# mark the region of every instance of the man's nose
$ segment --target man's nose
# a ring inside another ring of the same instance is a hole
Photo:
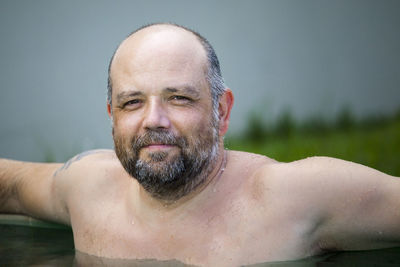
[[[144,128],[156,130],[157,129],[161,129],[165,128],[166,129],[170,127],[170,121],[167,115],[167,112],[161,100],[157,99],[151,99],[148,103],[145,116],[143,123]]]

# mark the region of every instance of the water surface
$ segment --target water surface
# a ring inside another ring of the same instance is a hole
[[[87,254],[75,251],[74,246],[72,232],[70,228],[55,227],[51,228],[47,227],[35,227],[23,225],[0,224],[0,266],[29,266],[33,265],[40,266],[188,266],[176,261],[136,260],[128,260],[110,259],[92,256]],[[295,261],[253,264],[252,267],[267,266],[400,266],[400,246],[399,248],[383,249],[379,250],[352,252],[339,252],[311,258]]]

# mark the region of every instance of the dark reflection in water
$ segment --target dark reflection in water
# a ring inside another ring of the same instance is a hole
[[[109,266],[189,266],[177,261],[133,260],[110,259],[92,256],[81,252],[75,252],[73,242],[72,231],[69,229],[54,229],[0,224],[0,266]],[[252,267],[269,266],[400,266],[400,248],[387,249],[355,252],[341,252],[295,261],[267,263],[262,263],[251,265]]]
[[[34,265],[43,266],[72,266],[74,258],[74,247],[72,233],[71,229],[54,229],[33,227],[9,225],[0,225],[0,266],[29,266]]]

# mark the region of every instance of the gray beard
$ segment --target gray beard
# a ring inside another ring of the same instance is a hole
[[[114,140],[116,153],[124,168],[128,173],[138,181],[143,188],[155,198],[166,201],[174,201],[188,194],[193,191],[204,182],[215,166],[219,153],[218,135],[215,127],[211,127],[210,131],[191,139],[193,144],[188,145],[188,139],[181,137],[177,137],[165,130],[148,130],[144,135],[134,138],[131,143],[129,149],[125,149],[122,141],[114,135]],[[174,145],[180,148],[180,154],[168,160],[168,152],[153,152],[149,154],[149,159],[145,160],[138,157],[142,147],[152,143],[158,143]]]

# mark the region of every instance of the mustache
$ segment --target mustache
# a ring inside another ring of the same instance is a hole
[[[134,138],[132,143],[133,149],[137,151],[144,147],[152,144],[156,144],[175,145],[180,147],[184,147],[186,144],[186,140],[182,137],[178,137],[176,136],[172,133],[168,131],[161,130],[155,131],[157,130],[148,130],[142,135]]]

